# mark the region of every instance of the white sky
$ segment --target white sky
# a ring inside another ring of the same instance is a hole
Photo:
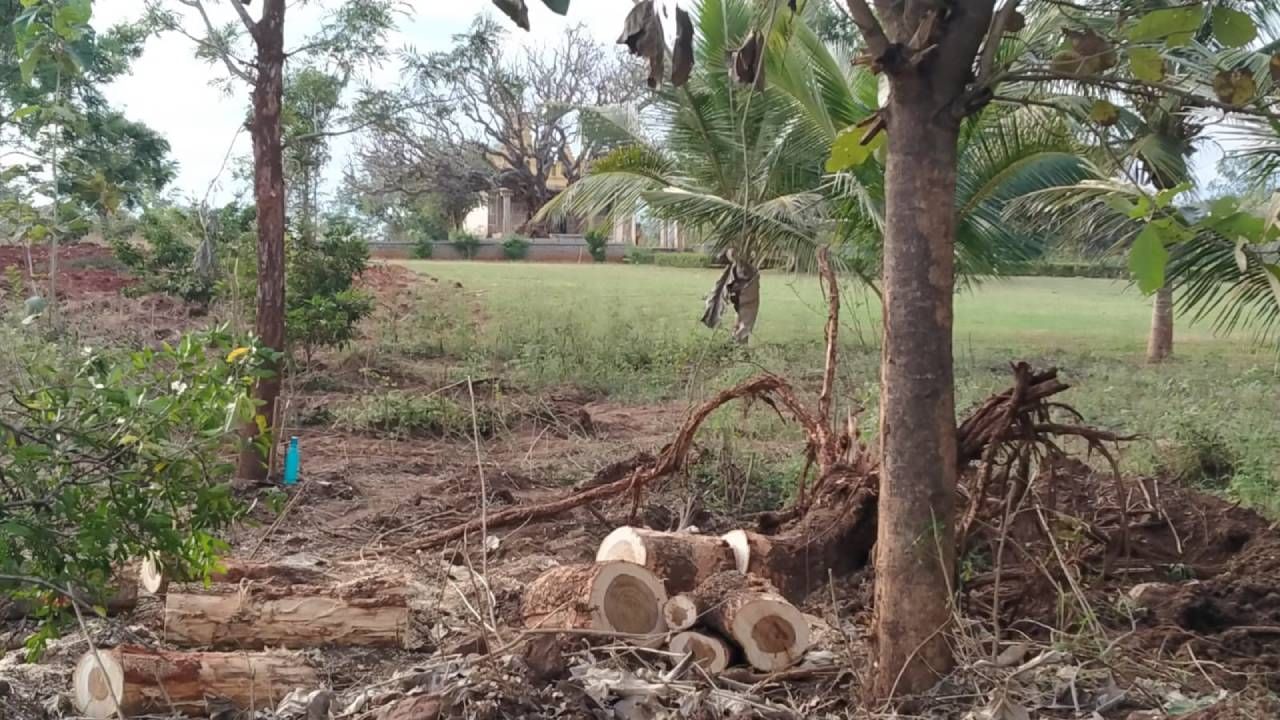
[[[238,132],[246,117],[250,89],[238,80],[230,96],[212,83],[228,76],[225,67],[195,59],[193,42],[175,33],[152,38],[129,74],[107,88],[106,97],[132,119],[145,123],[168,138],[180,170],[171,188],[183,195],[203,196],[215,178],[234,139],[233,154],[244,157],[250,153],[248,132]],[[448,49],[452,35],[464,31],[479,12],[496,12],[489,0],[411,0],[409,12],[387,44],[395,50],[412,47],[421,52]],[[552,13],[536,0],[529,3],[532,31],[528,34],[511,24],[511,41],[520,44],[550,44],[571,24],[583,23],[602,41],[615,42],[632,0],[579,0],[573,3],[568,18]],[[303,6],[291,5],[286,16],[287,44],[296,45],[317,28],[328,11],[339,6],[341,0],[315,0]],[[142,15],[141,3],[118,0],[100,0],[94,4],[93,24],[101,29]],[[399,76],[398,62],[393,59],[370,75],[369,82],[382,87],[394,86]],[[209,10],[215,25],[236,20],[235,12],[227,3],[240,0],[208,0]],[[345,164],[349,143],[336,142],[330,172],[335,178]],[[229,200],[232,190],[229,165],[213,198]],[[200,36],[201,22],[195,12],[187,11],[185,28],[193,35]],[[252,2],[249,7],[255,18],[260,11],[260,3]],[[174,1],[172,8],[183,9]]]
[[[220,182],[213,195],[214,200],[228,200],[232,195],[231,166],[218,174],[230,147],[234,156],[248,156],[250,148],[247,132],[237,132],[246,118],[249,89],[238,81],[230,95],[212,84],[228,75],[224,67],[195,59],[193,42],[175,33],[150,39],[143,57],[135,62],[129,75],[112,84],[106,91],[109,100],[135,120],[144,122],[168,138],[180,171],[171,189],[182,195],[202,197],[216,178]],[[489,0],[411,0],[410,10],[388,43],[392,50],[413,47],[422,52],[447,49],[452,35],[464,31],[478,12],[495,12]],[[606,42],[615,42],[632,0],[575,0],[567,18],[554,14],[536,0],[529,0],[532,31],[528,34],[511,25],[511,42],[522,44],[550,44],[571,24],[585,23],[593,35]],[[286,20],[288,45],[298,45],[341,0],[315,0],[290,7]],[[99,0],[94,6],[94,24],[100,28],[138,17],[142,11],[139,3],[122,0]],[[1197,176],[1205,183],[1215,177],[1221,150],[1210,138],[1194,159]],[[393,86],[399,78],[398,62],[393,60],[371,73],[370,83],[383,87]],[[237,20],[230,3],[240,0],[208,0],[215,24]],[[329,177],[339,177],[349,151],[350,140],[336,140]],[[195,36],[201,32],[199,17],[188,10],[186,29]],[[252,2],[250,9],[256,18],[261,4]]]

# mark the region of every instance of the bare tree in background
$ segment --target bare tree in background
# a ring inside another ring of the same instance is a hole
[[[411,109],[379,126],[366,144],[366,169],[402,190],[433,175],[440,175],[452,186],[472,193],[480,174],[476,162],[493,167],[492,185],[510,190],[514,199],[530,216],[557,193],[558,174],[570,184],[581,177],[596,150],[578,122],[576,108],[625,104],[639,96],[643,88],[638,67],[621,52],[592,38],[584,26],[570,27],[554,46],[513,51],[505,27],[488,16],[477,17],[467,33],[455,36],[451,50],[410,57],[407,64],[408,83],[400,92],[400,104]],[[522,231],[533,235],[545,229],[528,224]]]

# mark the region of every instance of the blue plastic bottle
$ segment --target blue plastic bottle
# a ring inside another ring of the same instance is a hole
[[[293,436],[290,441],[286,457],[283,482],[287,486],[291,486],[297,483],[300,467],[299,437]]]

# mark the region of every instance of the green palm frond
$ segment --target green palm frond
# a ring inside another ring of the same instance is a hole
[[[1280,278],[1277,274],[1277,265],[1280,261],[1280,250],[1274,246],[1244,246],[1238,249],[1235,244],[1219,236],[1206,233],[1194,240],[1173,257],[1167,272],[1170,279],[1181,289],[1183,312],[1196,321],[1209,321],[1217,332],[1229,333],[1245,327],[1252,329],[1260,339],[1274,337],[1280,321]],[[1239,266],[1242,258],[1245,264],[1244,269]]]

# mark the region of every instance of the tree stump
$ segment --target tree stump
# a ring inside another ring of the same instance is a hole
[[[587,629],[640,635],[657,634],[665,630],[661,609],[668,598],[661,582],[652,572],[642,566],[623,560],[589,564],[560,566],[550,569],[530,584],[523,597],[522,614],[526,628],[543,628]]]
[[[710,675],[719,674],[728,668],[732,654],[730,646],[720,638],[700,632],[686,631],[674,635],[669,644],[669,650],[681,656],[692,653],[694,662]]]
[[[306,586],[238,588],[221,586],[205,593],[169,592],[165,600],[164,627],[166,640],[177,644],[218,647],[259,648],[266,646],[297,648],[331,645],[401,647],[405,644],[410,622],[409,589],[402,581],[382,580],[327,587]]]
[[[295,688],[319,687],[320,678],[304,659],[294,653],[236,653],[159,651],[137,646],[122,646],[88,652],[80,658],[73,673],[72,690],[74,703],[79,713],[93,719],[115,718],[117,709],[126,717],[152,713],[167,715],[175,713],[197,716],[207,716],[206,697],[225,698],[240,709],[272,707]]]
[[[809,645],[809,624],[798,609],[778,594],[770,584],[757,578],[749,578],[738,571],[728,571],[709,578],[694,594],[694,599],[704,623],[729,638],[743,650],[747,662],[758,670],[769,672],[785,669],[799,662]]]
[[[698,610],[696,604],[690,596],[683,594],[671,596],[663,606],[663,617],[667,625],[668,631],[676,632],[692,628],[698,620]]]
[[[599,547],[596,557],[596,561],[623,560],[644,566],[662,579],[669,595],[691,591],[712,575],[735,567],[735,556],[728,544],[721,538],[690,533],[672,533],[625,526],[616,529],[606,537]]]

